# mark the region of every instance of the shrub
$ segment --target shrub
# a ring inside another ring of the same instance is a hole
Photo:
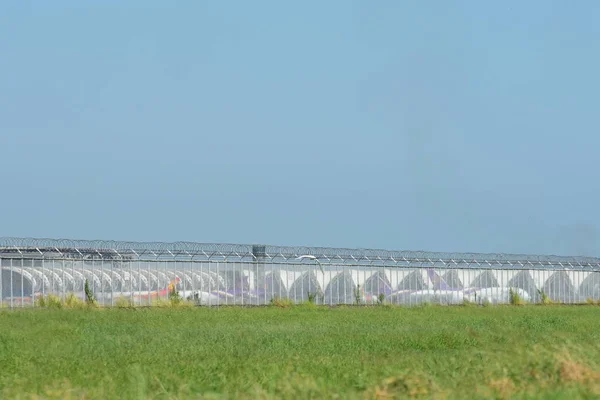
[[[510,288],[509,293],[509,300],[511,305],[524,305],[525,303],[524,301],[516,290],[513,290],[513,288]]]
[[[151,306],[156,307],[162,308],[163,307],[169,307],[171,306],[171,302],[165,299],[161,298],[151,299]]]
[[[35,305],[39,307],[46,308],[50,308],[59,309],[63,308],[63,303],[59,297],[55,295],[51,294],[50,295],[44,296],[43,295],[38,297],[35,302]]]
[[[89,286],[89,283],[87,279],[85,281],[85,285],[84,289],[86,298],[86,303],[90,306],[96,306],[97,303],[94,295]]]
[[[182,300],[178,290],[175,284],[171,284],[170,287],[168,296],[170,301],[173,303],[177,304],[178,303]]]
[[[547,296],[543,290],[538,289],[537,291],[540,297],[540,303],[543,305],[548,305],[553,304],[553,301]]]
[[[66,308],[75,309],[79,309],[84,308],[88,305],[84,301],[76,296],[72,293],[69,293],[66,297],[64,303],[64,307]]]
[[[186,300],[182,298],[167,298],[169,299],[161,298],[157,298],[151,300],[151,306],[155,307],[164,308],[191,308],[197,306],[195,305],[200,305],[200,302],[195,300]]]
[[[596,301],[592,298],[590,297],[586,299],[587,304],[592,305],[600,305],[600,300],[598,301]]]
[[[317,297],[318,297],[318,293],[314,292],[313,293],[309,292],[308,293],[308,302],[313,304],[316,303]]]
[[[306,301],[296,306],[300,308],[311,309],[317,309],[318,307],[316,303],[308,301]]]
[[[361,303],[361,298],[360,285],[357,285],[356,289],[354,291],[355,303],[356,305],[360,305]]]
[[[130,308],[134,307],[134,305],[131,299],[123,296],[120,296],[115,303],[115,306],[118,308]]]
[[[294,303],[291,299],[287,298],[280,298],[274,297],[276,298],[271,298],[270,303],[273,307],[274,306],[282,308],[288,308],[294,305]]]
[[[51,294],[44,296],[40,296],[35,299],[35,306],[43,308],[60,309],[66,308],[71,309],[79,309],[87,307],[87,304],[73,293],[68,293],[64,299],[62,299],[58,296]]]
[[[478,305],[477,304],[477,303],[470,301],[466,296],[463,300],[463,301],[462,305],[466,307],[470,307]]]

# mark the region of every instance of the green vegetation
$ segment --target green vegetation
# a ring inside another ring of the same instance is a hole
[[[553,301],[546,295],[544,291],[538,289],[538,294],[540,297],[540,304],[546,305],[550,305],[553,304]]]
[[[362,297],[360,289],[360,285],[357,285],[355,289],[354,288],[355,305],[360,305],[362,301],[361,302]]]
[[[509,293],[509,303],[512,305],[523,305],[526,303],[525,302],[521,297],[518,292],[510,288]]]
[[[322,398],[361,399],[422,397],[429,398],[553,398],[578,399],[600,397],[600,306],[529,306],[451,307],[429,306],[406,308],[389,306],[328,308],[310,303],[291,307],[282,299],[282,307],[240,308],[233,307],[209,308],[171,306],[167,308],[103,308],[84,306],[10,311],[0,311],[0,398],[87,399],[133,398],[140,399],[202,398],[291,399]]]
[[[317,299],[320,299],[321,302],[323,302],[323,297],[321,293],[313,292],[309,292],[307,293],[308,297],[308,302],[312,304],[316,304]]]
[[[291,307],[295,304],[294,303],[291,299],[287,298],[283,298],[275,297],[270,300],[270,304],[277,307],[283,308],[287,308]]]
[[[85,285],[84,289],[86,298],[86,303],[90,306],[95,306],[97,303],[96,299],[90,287],[89,288],[89,283],[87,279],[85,281]]]
[[[175,305],[176,305],[184,301],[181,297],[179,292],[176,287],[176,285],[170,285],[168,297],[170,302]]]
[[[52,294],[45,296],[39,296],[37,299],[36,297],[35,306],[38,307],[53,309],[83,309],[89,306],[93,306],[93,304],[88,304],[75,296],[73,293],[69,293],[62,299],[58,296]]]

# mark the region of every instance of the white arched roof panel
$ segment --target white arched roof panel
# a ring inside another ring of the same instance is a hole
[[[74,291],[79,291],[83,290],[85,283],[85,279],[88,279],[90,285],[97,291],[102,289],[102,283],[100,278],[91,270],[87,269],[81,271],[69,271],[73,273],[75,285],[74,286]]]
[[[337,270],[325,270],[323,274],[320,270],[315,271],[311,271],[315,274],[317,281],[321,287],[321,288],[325,288],[329,285],[332,280],[336,279],[335,277],[339,275],[343,274],[343,270],[339,269],[340,270],[336,269]]]
[[[99,285],[95,287],[96,291],[100,290],[101,291],[108,291],[113,290],[113,281],[112,276],[108,274],[106,270],[92,269],[88,270],[95,275],[99,279],[100,283]]]
[[[203,271],[201,272],[197,272],[197,275],[201,278],[202,282],[201,290],[206,291],[210,291],[217,290],[218,288],[217,282],[215,278],[209,274]]]
[[[158,278],[153,272],[146,270],[144,270],[140,272],[144,275],[149,289],[147,290],[155,290],[158,286]]]
[[[9,285],[13,295],[19,294],[25,296],[29,295],[28,291],[34,292],[38,284],[32,274],[24,268],[18,267],[2,267],[0,271],[3,276],[6,271],[11,278],[3,280],[3,296],[8,297],[12,294],[10,292],[6,293],[5,294],[4,285]],[[23,289],[23,292],[20,290]]]
[[[578,289],[581,285],[584,280],[591,274],[591,272],[585,271],[570,271],[566,273],[570,276],[571,281],[576,289]]]
[[[294,301],[299,302],[305,301],[309,299],[309,293],[322,295],[324,293],[324,289],[320,286],[314,273],[312,270],[308,270],[294,281],[290,288],[287,292],[290,299]]]
[[[139,269],[136,269],[132,271],[131,272],[135,279],[136,283],[135,290],[146,291],[148,291],[150,286],[149,282],[143,270]]]
[[[476,269],[464,269],[459,271],[459,275],[464,288],[471,288],[476,279],[485,269],[482,269],[478,268]]]
[[[193,287],[194,289],[194,283],[192,278],[188,272],[182,270],[178,270],[178,275],[181,279],[180,284],[182,290],[192,290]]]
[[[289,290],[295,281],[301,277],[303,273],[303,271],[299,271],[294,269],[289,268],[287,269],[281,269],[279,272],[283,281],[285,285],[288,289]]]
[[[390,283],[394,289],[408,280],[418,279],[422,281],[427,285],[428,283],[428,279],[425,270],[414,268],[400,268],[396,269],[390,269]]]
[[[128,271],[124,269],[119,269],[119,274],[122,278],[124,281],[125,287],[128,291],[130,287],[133,288],[137,287],[137,283],[135,278],[133,275],[133,270],[131,273]]]
[[[397,276],[398,284],[391,286],[395,290],[416,290],[427,289],[431,284],[427,276],[426,271],[419,269],[415,269],[405,270],[401,270],[402,274]]]
[[[54,292],[62,292],[63,286],[63,280],[59,274],[57,272],[47,268],[40,268],[41,272],[47,277],[50,283],[51,290]]]
[[[288,270],[280,269],[277,273],[280,278],[282,283],[286,290],[289,290],[295,279],[297,279],[301,274],[296,271],[292,271]]]
[[[356,285],[353,280],[350,271],[347,270],[335,275],[333,279],[329,282],[325,290],[325,303],[353,303],[355,296]]]
[[[74,289],[74,290],[78,291],[83,290],[85,283],[86,276],[87,277],[94,275],[93,271],[89,269],[80,270],[74,269],[72,269],[67,272],[70,272],[74,279],[75,284]]]
[[[499,285],[499,287],[508,287],[509,283],[520,271],[514,270],[510,269],[512,270],[497,270],[493,271],[493,273],[497,280]]]
[[[72,274],[68,272],[64,269],[59,269],[61,270],[56,270],[56,273],[60,276],[63,283],[63,287],[65,292],[70,292],[74,291],[76,286],[75,279]]]
[[[167,288],[168,285],[170,280],[168,276],[161,270],[154,270],[152,273],[157,277],[157,281],[158,289],[159,290],[166,288]]]
[[[532,277],[536,285],[537,289],[541,290],[544,286],[550,277],[555,271],[549,270],[532,270],[531,273],[532,273]]]
[[[353,280],[355,284],[355,285],[359,285],[363,287],[365,283],[376,271],[376,269],[367,267],[368,268],[356,269],[349,269],[349,271]]]
[[[205,278],[197,272],[191,272],[189,274],[193,284],[192,288],[195,290],[203,290],[203,288],[207,286],[205,283]]]
[[[112,289],[118,291],[124,291],[126,287],[126,281],[123,276],[122,271],[113,269],[114,270],[108,269],[104,269],[106,270],[102,270],[110,280]]]
[[[51,289],[50,282],[40,269],[34,268],[27,268],[28,272],[33,276],[36,282],[33,289],[34,293],[43,293],[47,292]]]
[[[367,294],[377,295],[381,293],[385,295],[391,294],[394,290],[389,281],[388,277],[383,270],[381,270],[370,274],[370,275],[361,286]]]

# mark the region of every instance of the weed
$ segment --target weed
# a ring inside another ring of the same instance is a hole
[[[424,374],[406,373],[399,376],[385,379],[378,385],[369,391],[372,398],[379,399],[385,399],[411,397],[409,398],[429,396],[432,388],[432,383],[430,379],[424,376]]]
[[[524,305],[525,303],[523,299],[521,297],[517,290],[513,290],[513,288],[509,288],[509,301],[511,305]]]
[[[594,370],[587,365],[574,360],[569,356],[559,359],[558,374],[562,382],[570,383],[570,382],[583,384],[592,382],[596,382],[600,380],[600,373]]]
[[[170,301],[174,304],[177,304],[182,300],[179,292],[177,288],[176,284],[172,283],[169,286],[168,297]]]
[[[97,304],[95,297],[89,286],[89,282],[86,278],[84,288],[86,299],[86,303],[90,306],[96,306]]]
[[[513,381],[507,377],[502,378],[493,380],[488,383],[488,387],[493,391],[497,398],[506,399],[510,398],[514,395],[515,389],[515,385]]]
[[[35,299],[35,305],[36,307],[52,309],[79,309],[86,308],[88,305],[82,300],[72,293],[68,293],[64,299],[52,294],[45,296],[40,296]]]
[[[274,306],[281,308],[287,308],[291,307],[295,304],[294,303],[291,299],[287,298],[283,298],[273,297],[275,298],[271,298],[270,303],[273,307]]]
[[[377,299],[378,303],[378,305],[383,305],[385,301],[385,295],[384,293],[380,293]]]
[[[586,300],[586,303],[589,305],[600,305],[600,300],[597,301],[590,297],[589,296]]]
[[[130,298],[123,296],[121,296],[116,300],[115,305],[118,308],[130,308],[134,307],[134,304]]]
[[[538,294],[540,297],[540,303],[543,305],[549,305],[553,304],[553,301],[547,296],[543,290],[537,289]]]
[[[178,292],[177,292],[173,295],[169,296],[169,302],[171,305],[172,306],[176,307],[185,302],[185,300],[181,298]]]
[[[360,305],[362,301],[361,301],[362,299],[360,298],[362,298],[360,290],[360,283],[359,286],[358,284],[354,290],[355,304],[356,305]]]
[[[47,308],[60,309],[63,307],[63,303],[59,297],[55,295],[51,294],[50,295],[44,296],[43,295],[38,297],[35,302],[36,306],[44,308]]]
[[[316,303],[308,301],[306,301],[302,303],[297,305],[297,307],[301,308],[310,309],[317,309],[318,307]]]
[[[318,297],[320,297],[318,293],[316,292],[308,292],[308,302],[313,304],[317,302]]]
[[[75,294],[71,293],[69,293],[66,297],[64,301],[64,308],[75,309],[81,309],[86,307],[87,305],[82,299],[78,298]]]
[[[477,303],[473,302],[472,302],[467,298],[465,297],[463,300],[463,301],[462,305],[466,307],[472,307],[477,305]]]

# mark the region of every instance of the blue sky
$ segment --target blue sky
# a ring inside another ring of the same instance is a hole
[[[345,1],[320,2],[240,1],[201,2],[119,1],[9,2],[0,14],[0,168],[2,180],[0,236],[53,237],[88,239],[225,242],[426,250],[600,255],[600,170],[598,166],[600,69],[600,2],[510,1],[495,2]]]

